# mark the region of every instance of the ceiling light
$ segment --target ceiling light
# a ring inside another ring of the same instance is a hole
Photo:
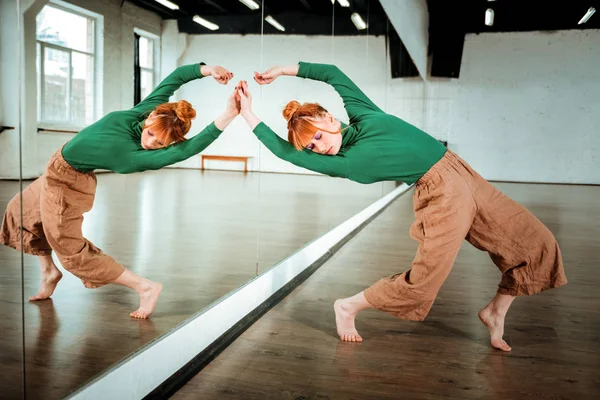
[[[339,4],[343,7],[349,7],[350,5],[348,1],[349,0],[338,0]]]
[[[259,6],[255,1],[251,0],[238,0],[252,10],[256,10],[259,9]]]
[[[579,24],[586,23],[595,12],[596,11],[594,7],[590,7],[586,13],[578,23]]]
[[[265,18],[266,21],[276,28],[281,31],[285,31],[285,28],[279,23],[271,16],[270,15]]]
[[[207,29],[214,30],[212,31],[219,29],[219,26],[204,19],[196,15],[196,16],[193,17],[193,21],[207,28]]]
[[[363,19],[362,18],[358,13],[354,13],[351,15],[351,19],[354,24],[358,30],[364,30],[367,26]]]
[[[179,6],[168,0],[154,0],[157,2],[173,10],[175,10],[179,9]]]
[[[485,15],[485,25],[490,26],[492,26],[494,22],[494,10],[490,8],[486,10]]]

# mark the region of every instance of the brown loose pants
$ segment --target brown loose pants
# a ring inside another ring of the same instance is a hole
[[[22,193],[23,211],[22,231],[20,220],[20,200],[21,195],[17,194],[8,204],[0,230],[0,242],[17,250],[21,249],[21,231],[23,236],[23,252],[33,255],[49,255],[54,251],[61,264],[65,269],[81,279],[86,288],[96,288],[112,282],[124,272],[125,268],[84,238],[82,232],[83,214],[91,210],[94,200],[97,180],[94,173],[84,173],[74,170],[63,158],[60,149],[51,158],[43,175],[27,187]]]
[[[488,252],[492,260],[502,273],[498,293],[516,296],[530,295],[566,284],[567,280],[565,276],[560,249],[554,237],[547,227],[525,208],[506,196],[479,175],[464,161],[450,150],[417,182],[413,199],[416,219],[410,230],[411,237],[420,243],[410,270],[380,280],[364,291],[367,301],[376,308],[403,319],[422,321],[427,316],[442,285],[449,274],[464,239],[478,249]]]

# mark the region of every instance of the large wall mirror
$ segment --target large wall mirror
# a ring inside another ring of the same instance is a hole
[[[22,175],[24,261],[21,281],[20,253],[5,246],[0,249],[0,260],[12,268],[3,268],[2,295],[7,354],[12,380],[25,379],[26,398],[62,399],[178,327],[391,191],[397,185],[388,182],[365,185],[320,174],[283,159],[261,142],[243,117],[230,118],[228,104],[238,82],[245,79],[253,98],[253,111],[281,140],[287,140],[287,123],[281,112],[290,101],[318,103],[346,124],[349,120],[339,96],[328,83],[284,75],[268,85],[258,84],[252,77],[273,67],[295,65],[300,61],[338,66],[378,105],[387,110],[385,81],[389,76],[385,13],[377,0],[338,1],[324,0],[229,0],[225,1],[151,0],[30,0],[18,2],[3,0],[2,49],[1,149],[0,172],[0,203],[4,208],[21,187],[18,180]],[[169,126],[188,127],[187,143],[165,144],[160,117]],[[222,67],[234,74],[228,83],[217,80],[224,74],[210,67]],[[6,61],[20,52],[21,67]],[[14,153],[20,143],[23,155],[21,165]],[[162,103],[176,103],[175,107],[159,107]],[[22,102],[15,99],[13,93],[22,93]],[[25,331],[18,327],[23,318]]]

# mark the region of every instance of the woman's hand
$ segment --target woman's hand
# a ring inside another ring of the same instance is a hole
[[[240,100],[240,113],[244,116],[252,113],[252,96],[249,90],[248,85],[246,81],[240,81],[236,87]]]
[[[270,84],[272,82],[278,77],[283,74],[283,69],[279,67],[273,67],[262,73],[254,72],[254,80],[260,85]]]
[[[238,88],[236,85],[236,87],[228,99],[226,107],[226,114],[232,117],[239,115],[241,111],[240,96],[238,92]]]
[[[234,75],[226,69],[220,66],[210,66],[203,65],[201,68],[201,74],[204,76],[212,76],[218,83],[222,84],[226,84],[232,79]]]
[[[278,77],[283,75],[288,76],[297,76],[299,69],[299,65],[298,64],[294,65],[273,67],[262,73],[255,72],[254,76],[254,80],[260,85],[270,84],[272,82]]]
[[[235,87],[238,91],[240,99],[241,112],[240,113],[244,118],[252,130],[261,122],[259,118],[253,114],[252,109],[252,96],[249,91],[248,86],[246,81],[242,81]]]

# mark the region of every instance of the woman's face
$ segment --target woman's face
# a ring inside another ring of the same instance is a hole
[[[160,149],[166,145],[158,140],[155,134],[150,127],[155,118],[154,111],[147,118],[145,123],[145,127],[142,132],[141,139],[141,144],[144,149],[149,150]]]
[[[341,123],[330,114],[326,114],[325,118],[319,120],[311,121],[312,124],[319,129],[314,136],[310,143],[305,146],[308,149],[319,154],[330,155],[336,155],[340,150],[342,143],[342,137],[341,133],[329,133],[332,132],[340,132],[341,127]]]

